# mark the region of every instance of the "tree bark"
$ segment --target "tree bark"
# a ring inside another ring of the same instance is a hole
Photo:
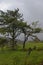
[[[23,43],[23,49],[25,49],[26,38]]]
[[[13,28],[12,40],[12,50],[14,50],[14,46],[15,44],[14,39],[15,41],[14,34],[15,36],[14,29],[14,25],[13,23],[13,27],[12,30]]]
[[[23,43],[23,49],[25,49],[25,44],[28,39],[28,35],[25,35],[25,39]]]

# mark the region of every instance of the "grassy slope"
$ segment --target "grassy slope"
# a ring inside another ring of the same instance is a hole
[[[0,65],[8,65],[6,64],[11,65],[36,65],[41,64],[39,63],[43,61],[43,50],[39,50],[40,51],[34,50],[32,51],[30,55],[26,55],[29,53],[26,51],[19,51],[21,50],[15,51],[9,51],[3,50],[5,51],[0,51]],[[43,43],[27,43],[26,45],[26,49],[30,48],[29,47],[33,48],[34,46],[38,47],[36,48],[39,49],[43,48]],[[22,46],[21,47],[22,49]]]

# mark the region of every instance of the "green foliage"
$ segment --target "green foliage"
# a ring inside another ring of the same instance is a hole
[[[34,21],[36,22],[32,22],[32,24],[33,28],[36,28],[38,23],[40,22],[38,21]]]
[[[8,40],[4,38],[0,38],[0,46],[6,46],[4,45],[8,43]]]
[[[22,27],[26,27],[27,24],[25,22],[23,22],[23,18],[22,17],[23,15],[19,13],[19,9],[18,8],[13,11],[10,10],[7,10],[7,12],[4,12],[4,11],[0,11],[2,13],[0,15],[1,19],[0,19],[3,25],[7,25],[7,27],[6,26],[4,28],[0,28],[0,31],[2,33],[3,32],[4,33],[4,32],[6,33],[7,32],[7,33],[10,33],[11,36],[12,37],[12,41],[14,42],[12,43],[13,46],[12,47],[14,47],[15,44],[16,42],[15,42],[15,39],[18,35],[21,35],[19,33],[21,33],[21,29]],[[20,30],[20,31],[19,30]],[[18,33],[17,32],[18,32]],[[16,33],[17,33],[17,34]]]
[[[25,38],[24,37],[23,49],[25,47],[25,43],[28,39],[28,37],[33,35],[34,33],[37,34],[35,33],[40,33],[41,29],[42,28],[37,27],[38,21],[32,23],[32,26],[27,24],[25,21],[24,23],[23,14],[19,13],[19,9],[18,8],[14,10],[8,10],[5,12],[0,10],[0,19],[1,25],[4,25],[4,27],[0,28],[0,33],[2,33],[6,34],[6,31],[9,35],[9,32],[12,38],[12,42],[13,40],[12,45],[12,47],[13,49],[16,43],[15,40],[17,37],[18,36],[22,33],[23,33]],[[5,26],[6,25],[8,26]],[[34,37],[35,37],[35,36],[34,35]]]
[[[35,28],[35,33],[38,33],[43,30],[40,28]]]

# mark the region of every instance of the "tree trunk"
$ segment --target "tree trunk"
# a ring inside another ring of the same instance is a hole
[[[23,49],[25,49],[25,44],[28,39],[28,36],[25,36],[25,39],[23,43]]]
[[[14,34],[15,36],[14,29],[14,24],[13,26],[13,30],[12,41],[12,50],[14,50],[14,46],[15,44],[14,39],[15,41]]]
[[[25,49],[26,37],[25,38],[25,39],[23,43],[23,49]]]
[[[25,49],[25,42],[27,41],[24,41],[23,45],[23,49]]]

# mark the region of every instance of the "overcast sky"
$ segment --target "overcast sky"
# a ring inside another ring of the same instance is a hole
[[[41,23],[39,24],[43,26],[43,0],[0,0],[0,9],[3,10],[12,9],[19,8],[21,13],[25,14],[24,15],[25,20],[28,20],[28,23],[32,21],[36,21],[37,20]]]
[[[32,21],[37,21],[37,20],[41,23],[39,25],[43,27],[43,0],[0,0],[0,10],[4,10],[4,11],[8,9],[11,10],[9,9],[14,10],[15,8],[19,8],[21,13],[25,14],[24,15],[24,19],[29,23],[34,22]]]

